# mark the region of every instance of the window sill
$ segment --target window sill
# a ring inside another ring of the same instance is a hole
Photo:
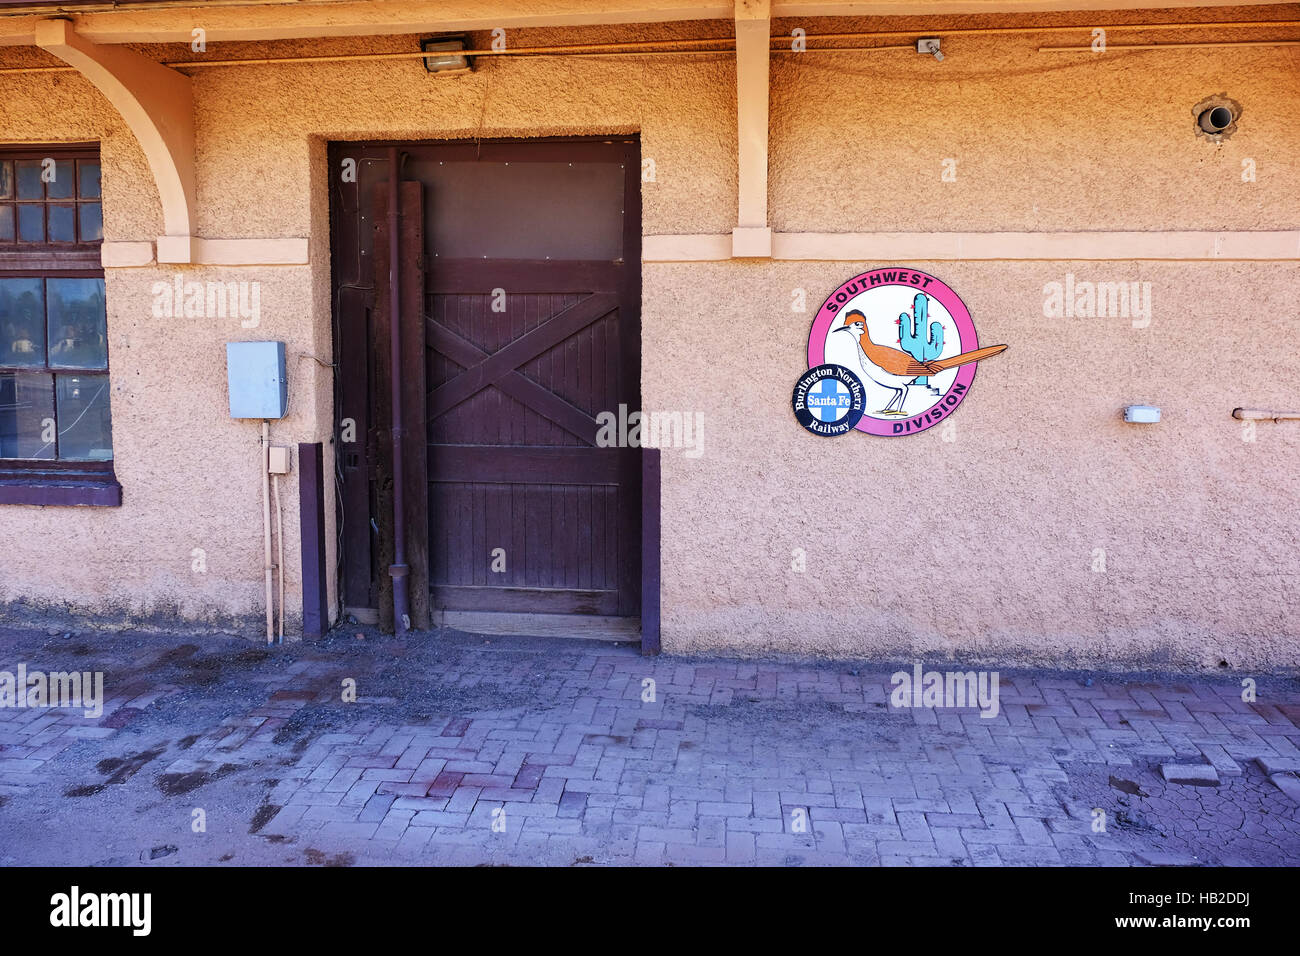
[[[17,504],[51,506],[82,506],[117,507],[121,505],[121,487],[110,468],[93,465],[83,468],[25,466],[0,465],[0,504]]]

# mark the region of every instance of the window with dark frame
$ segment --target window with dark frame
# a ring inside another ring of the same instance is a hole
[[[102,223],[99,150],[95,145],[0,147],[0,503],[51,504],[120,504],[120,490],[113,473],[105,288],[101,259]]]

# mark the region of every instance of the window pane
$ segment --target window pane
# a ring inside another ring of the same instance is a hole
[[[44,204],[21,204],[17,206],[18,212],[18,237],[20,241],[29,242],[45,242],[44,225]]]
[[[68,199],[74,197],[74,164],[72,160],[57,160],[53,165],[50,179],[47,184],[47,197],[53,199]]]
[[[81,198],[98,198],[101,194],[100,190],[101,168],[98,161],[90,161],[82,160],[78,162],[79,178],[79,194]]]
[[[0,205],[0,241],[12,241],[14,237],[14,214],[12,205]]]
[[[104,282],[102,278],[84,279],[52,278],[47,280],[47,307],[49,342],[49,364],[56,367],[107,368],[106,318],[104,294]]]
[[[43,366],[45,362],[45,347],[43,323],[45,313],[42,280],[38,278],[0,279],[0,366]]]
[[[56,376],[59,431],[59,459],[64,460],[112,460],[112,453],[109,379],[107,375],[60,375]]]
[[[49,241],[54,242],[75,242],[75,206],[69,205],[50,205],[48,209],[48,219]]]
[[[9,161],[0,161],[0,198],[7,199],[13,198],[13,180],[12,163]]]
[[[440,258],[467,258],[613,260],[622,257],[624,172],[618,164],[581,162],[447,162],[413,159],[407,165],[412,177],[426,183],[425,236],[430,249]]]
[[[0,458],[51,459],[55,458],[53,385],[51,374],[17,372],[0,372]]]
[[[80,215],[80,242],[92,242],[102,239],[102,212],[100,203],[83,203],[79,205]]]
[[[39,160],[20,160],[15,162],[17,183],[17,195],[19,199],[44,199],[43,185],[41,179],[41,164]]]

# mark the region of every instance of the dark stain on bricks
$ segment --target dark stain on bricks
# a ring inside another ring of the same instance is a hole
[[[164,654],[159,663],[179,664],[189,672],[183,680],[202,686],[218,683],[227,668],[260,663],[270,656],[266,650],[251,648],[224,655],[215,655],[193,659],[191,652],[183,657],[167,660],[168,655]],[[184,645],[180,650],[193,645]]]
[[[105,758],[96,765],[96,770],[107,777],[102,783],[71,787],[63,792],[66,797],[82,797],[93,796],[103,791],[107,785],[122,785],[145,766],[163,753],[166,748],[160,747],[119,758]]]
[[[164,753],[165,748],[158,747],[122,758],[109,758],[102,760],[95,766],[99,772],[109,775],[106,784],[122,784],[146,765]]]
[[[446,737],[463,737],[466,732],[469,728],[471,721],[468,719],[451,719],[442,731],[441,736]]]
[[[157,784],[158,789],[166,795],[173,796],[184,795],[210,782],[221,778],[237,770],[238,766],[231,764],[224,764],[212,771],[195,771],[179,774],[165,774],[158,779]]]
[[[64,796],[77,798],[91,796],[95,795],[103,791],[105,785],[100,784],[96,785],[86,785],[70,788],[64,791]]]
[[[322,865],[328,867],[350,867],[356,862],[352,853],[341,853],[331,857],[316,849],[309,848],[304,851],[304,857],[310,865]]]
[[[1112,774],[1109,778],[1109,785],[1113,788],[1134,796],[1148,796],[1141,789],[1140,785],[1133,781],[1115,777]]]
[[[138,708],[124,707],[118,710],[105,719],[100,722],[100,726],[115,729],[120,729],[124,727],[133,719],[141,715],[144,711]]]
[[[251,648],[234,653],[230,656],[230,660],[241,663],[257,663],[266,660],[271,656],[269,651],[259,648]]]
[[[234,854],[227,853],[219,857],[219,862],[227,862],[234,858]]]
[[[160,655],[155,663],[159,666],[172,666],[182,664],[190,657],[199,650],[199,646],[192,644],[183,644],[166,651]]]
[[[250,827],[248,832],[251,834],[256,834],[277,815],[281,808],[279,805],[267,804],[263,804],[255,813],[251,821]]]
[[[188,663],[189,673],[187,678],[188,682],[203,686],[215,684],[220,680],[221,666],[215,658],[207,658]]]
[[[272,694],[269,699],[271,703],[292,702],[300,702],[307,703],[313,701],[317,695],[317,691],[307,690],[281,690]]]

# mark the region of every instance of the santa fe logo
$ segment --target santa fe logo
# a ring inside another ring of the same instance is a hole
[[[937,278],[913,269],[879,269],[863,273],[842,284],[825,300],[814,319],[808,342],[809,369],[796,386],[794,400],[796,417],[807,430],[826,436],[843,434],[852,429],[879,436],[903,436],[922,432],[950,415],[970,391],[978,362],[1003,352],[1007,345],[980,348],[971,315],[955,292]],[[839,389],[852,393],[851,383],[860,383],[858,402],[847,401]],[[833,428],[826,427],[828,408],[837,410]]]

